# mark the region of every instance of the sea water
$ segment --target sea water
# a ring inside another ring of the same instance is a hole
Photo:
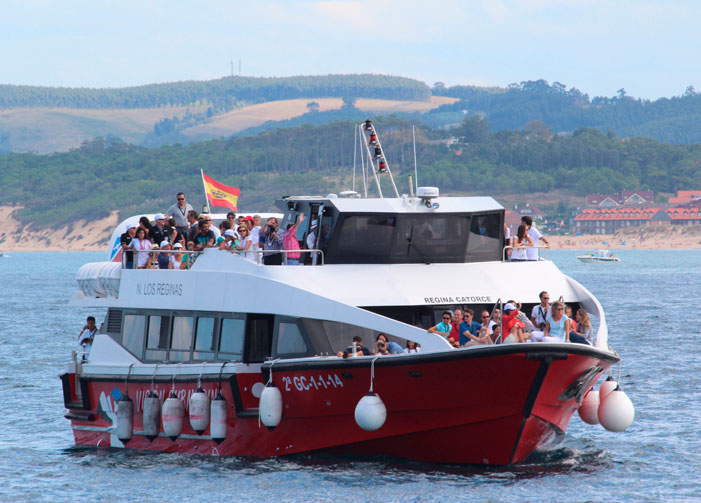
[[[220,501],[331,502],[388,501],[419,502],[494,501],[701,501],[701,256],[701,250],[635,250],[616,252],[622,261],[614,264],[583,264],[576,260],[577,251],[552,251],[549,256],[565,273],[580,281],[597,296],[606,311],[611,345],[621,356],[620,383],[636,406],[635,424],[625,433],[611,433],[573,417],[563,443],[554,450],[534,453],[525,463],[509,467],[482,467],[430,464],[391,459],[362,460],[357,458],[305,455],[272,459],[226,458],[76,448],[65,413],[60,378],[87,315],[104,316],[104,310],[77,309],[66,305],[76,285],[75,274],[82,263],[103,260],[106,253],[12,253],[10,258],[0,258],[0,501],[92,502],[143,501],[216,502]]]

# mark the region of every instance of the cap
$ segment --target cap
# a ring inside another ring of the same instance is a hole
[[[515,310],[516,308],[513,303],[508,303],[504,305],[503,308],[504,311]]]
[[[311,228],[319,227],[318,226],[318,219],[316,219],[311,222]]]
[[[183,247],[181,243],[175,243],[173,246],[174,249],[181,249]]]
[[[162,248],[170,245],[169,241],[166,239],[167,240],[163,240],[160,244],[161,249]]]
[[[127,223],[126,228],[127,231],[135,227],[135,225],[133,224],[128,224]]]
[[[161,213],[159,213],[155,215],[154,219],[156,220],[165,219],[165,216]]]
[[[244,221],[253,221],[254,219],[253,217],[249,215],[244,218]]]
[[[225,231],[224,236],[229,236],[236,237],[236,234],[234,230],[230,229],[229,229]]]

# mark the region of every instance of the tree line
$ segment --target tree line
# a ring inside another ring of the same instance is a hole
[[[482,88],[474,86],[445,86],[441,83],[434,84],[432,91],[433,95],[449,96],[459,98],[458,102],[441,107],[430,113],[442,113],[450,111],[466,111],[469,115],[483,114],[496,129],[521,129],[530,121],[541,120],[557,131],[572,132],[581,127],[597,128],[605,132],[612,130],[622,137],[645,136],[672,143],[688,143],[701,142],[701,94],[689,85],[682,95],[654,100],[635,99],[627,95],[625,89],[619,89],[615,97],[591,97],[574,87],[569,88],[558,81],[550,85],[545,79],[511,84],[506,88]]]
[[[152,84],[140,86],[110,89],[70,88],[17,85],[0,85],[0,108],[35,107],[58,107],[88,109],[139,108],[150,108],[170,106],[186,106],[205,103],[211,104],[215,108],[230,109],[242,101],[252,103],[295,98],[314,98],[348,96],[387,99],[416,100],[428,100],[431,94],[428,86],[422,82],[409,78],[385,75],[366,74],[348,75],[295,76],[291,77],[256,77],[234,76],[206,81],[188,81]]]
[[[359,120],[343,120],[321,125],[308,124],[265,131],[256,135],[150,148],[127,144],[115,137],[96,138],[71,151],[46,155],[13,153],[0,155],[0,204],[24,205],[17,217],[36,226],[49,226],[102,217],[117,209],[124,216],[167,209],[178,191],[186,191],[192,204],[204,203],[199,169],[218,180],[241,189],[240,207],[245,211],[273,210],[272,200],[283,195],[324,194],[350,188],[353,163],[354,126]],[[519,193],[526,199],[529,193],[561,188],[579,195],[628,189],[650,189],[662,193],[697,187],[701,162],[701,144],[677,145],[639,137],[626,139],[591,128],[578,128],[572,135],[556,135],[541,121],[530,122],[524,129],[493,131],[487,119],[470,115],[453,131],[438,130],[394,115],[375,119],[389,163],[402,192],[408,192],[407,176],[413,172],[412,125],[417,125],[417,151],[420,185],[437,185],[443,193],[493,195]]]

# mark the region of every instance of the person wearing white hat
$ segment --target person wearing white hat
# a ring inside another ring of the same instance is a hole
[[[513,301],[509,301],[503,306],[502,327],[502,333],[504,337],[504,343],[526,342],[527,337],[524,338],[523,332],[524,324],[517,319],[520,305]]]
[[[181,243],[175,243],[172,247],[175,252],[171,254],[170,258],[169,269],[177,269],[175,270],[185,269],[185,264],[183,264],[183,247]]]
[[[170,261],[170,257],[172,254],[168,252],[171,248],[171,243],[167,240],[163,240],[160,244],[160,248],[161,252],[159,252],[157,257],[158,265],[158,269],[169,269]]]
[[[230,250],[229,251],[233,250],[237,240],[237,233],[232,229],[227,229],[223,235],[224,241],[219,245],[220,249]]]
[[[125,264],[125,268],[130,269],[134,269],[134,257],[133,252],[131,248],[131,243],[136,233],[136,226],[133,224],[127,224],[125,232],[120,236],[120,244],[122,251],[125,258],[123,263]]]
[[[149,231],[149,238],[153,244],[158,244],[167,239],[168,235],[165,229],[165,217],[162,213],[157,213],[154,218],[155,224]]]

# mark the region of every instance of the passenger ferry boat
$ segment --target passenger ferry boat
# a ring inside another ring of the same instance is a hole
[[[74,358],[62,376],[66,412],[77,444],[212,455],[274,456],[308,452],[349,453],[362,456],[388,456],[443,463],[511,464],[525,460],[534,450],[558,444],[584,396],[618,357],[608,346],[606,318],[598,301],[584,286],[560,272],[551,261],[512,262],[504,261],[504,208],[490,197],[439,197],[435,188],[419,188],[416,196],[364,198],[352,193],[322,197],[284,197],[276,203],[282,214],[281,229],[305,215],[297,236],[303,242],[316,222],[315,250],[302,266],[267,266],[212,247],[200,253],[189,270],[125,269],[122,262],[86,264],[78,273],[79,288],[71,302],[74,306],[106,308],[106,317],[86,362]],[[480,313],[513,298],[523,303],[525,311],[536,304],[543,289],[598,318],[597,344],[545,343],[496,344],[455,349],[442,337],[426,330],[440,321],[442,311],[469,307]],[[369,348],[380,332],[404,346],[408,340],[421,344],[421,352],[385,356],[337,357],[357,334]],[[362,134],[375,133],[373,126],[364,125]]]

